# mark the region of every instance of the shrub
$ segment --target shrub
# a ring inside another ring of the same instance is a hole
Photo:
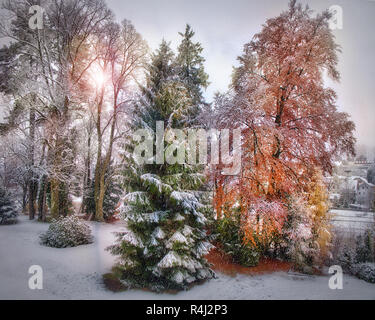
[[[373,230],[369,229],[358,235],[353,234],[355,233],[349,233],[344,236],[336,235],[335,242],[334,241],[335,249],[334,256],[333,258],[334,262],[340,263],[349,270],[353,265],[358,264],[370,262],[375,262],[375,251],[374,247],[375,241],[375,235]]]
[[[373,231],[374,230],[365,230],[367,231],[363,234],[358,235],[356,241],[356,262],[358,263],[371,262],[375,262],[374,252],[375,254],[374,243],[375,235]]]
[[[14,203],[12,202],[8,193],[3,187],[0,187],[0,225],[11,224],[17,223],[16,222],[17,216],[18,214],[15,207]]]
[[[301,197],[290,197],[288,205],[288,214],[281,233],[281,239],[277,244],[276,256],[281,259],[291,261],[295,270],[307,273],[311,273],[313,264],[314,257],[319,253],[317,247],[314,243],[313,224],[313,216],[312,211],[307,202]]]
[[[42,234],[40,238],[42,244],[51,247],[60,248],[73,247],[92,243],[93,239],[91,234],[91,230],[89,226],[74,216],[70,216],[56,220],[53,220],[48,229],[46,233]]]
[[[345,235],[336,235],[334,243],[334,249],[332,263],[341,265],[345,271],[359,278],[369,282],[375,283],[375,268],[374,235],[375,237],[374,230],[370,229],[356,236],[353,232]]]
[[[344,246],[340,247],[337,258],[336,259],[337,263],[341,265],[344,269],[350,272],[352,266],[356,264],[357,263],[355,258],[356,254],[356,252],[355,247],[351,246],[352,245],[345,244]]]
[[[235,262],[245,266],[255,266],[259,263],[260,253],[258,248],[250,243],[244,243],[244,234],[241,228],[240,215],[236,214],[231,216],[223,217],[217,221],[217,240],[221,243],[223,251],[231,256]]]
[[[375,264],[373,263],[362,263],[354,265],[353,265],[351,269],[351,273],[359,278],[364,280],[368,282],[375,283]]]

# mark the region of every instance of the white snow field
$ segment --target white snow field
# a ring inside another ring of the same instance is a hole
[[[48,224],[39,223],[35,221],[29,221],[27,217],[21,216],[17,225],[0,226],[0,299],[139,299],[256,299],[375,299],[375,285],[371,284],[348,275],[344,275],[343,290],[330,290],[328,284],[329,276],[305,276],[291,275],[285,272],[279,272],[260,276],[240,275],[233,277],[218,273],[218,278],[194,287],[190,290],[174,294],[158,294],[140,290],[132,290],[116,293],[107,290],[102,283],[102,274],[109,272],[116,259],[104,249],[114,241],[114,233],[122,228],[121,223],[114,224],[90,223],[95,239],[93,244],[74,248],[60,249],[49,248],[39,245],[39,234],[48,228]],[[40,265],[43,270],[43,290],[31,290],[28,286],[29,279],[32,275],[27,272],[32,265]]]
[[[375,220],[374,212],[367,212],[348,210],[331,210],[331,220],[334,227],[337,232],[352,232],[356,234],[362,233],[368,229],[374,226]]]

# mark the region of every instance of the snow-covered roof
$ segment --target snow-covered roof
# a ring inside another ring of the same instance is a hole
[[[329,193],[329,198],[330,200],[339,199],[341,198],[341,195],[337,193],[331,193],[330,195]]]
[[[354,176],[350,178],[353,180],[360,180],[367,185],[371,187],[375,187],[375,185],[371,183],[368,182],[365,178],[358,176]]]

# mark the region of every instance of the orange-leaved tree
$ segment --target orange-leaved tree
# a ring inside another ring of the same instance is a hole
[[[227,203],[238,206],[243,216],[244,241],[253,241],[255,233],[259,242],[271,240],[271,234],[281,232],[288,215],[288,202],[291,196],[306,194],[311,186],[312,180],[318,169],[325,173],[331,171],[335,157],[343,153],[354,154],[355,139],[353,133],[355,126],[347,114],[337,110],[335,91],[323,85],[325,75],[336,81],[340,80],[337,68],[339,48],[328,25],[331,16],[328,10],[313,17],[311,9],[304,7],[292,0],[289,4],[289,9],[278,16],[267,20],[261,32],[255,35],[252,41],[244,45],[244,53],[239,58],[240,66],[234,70],[231,90],[225,95],[219,95],[216,99],[216,127],[221,128],[242,128],[242,169],[240,175],[233,177],[220,178],[221,167],[215,174],[215,184],[217,192],[214,201],[220,201],[219,211],[225,207],[228,215],[231,211],[230,207],[221,205]]]

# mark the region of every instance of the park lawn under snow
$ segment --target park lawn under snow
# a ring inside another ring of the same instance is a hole
[[[344,232],[349,233],[358,234],[362,233],[370,228],[374,225],[375,221],[374,212],[367,212],[348,210],[331,210],[330,212],[331,216],[331,220],[336,231],[337,232]]]
[[[121,222],[114,224],[90,223],[95,240],[93,244],[73,248],[59,249],[44,247],[39,244],[39,235],[47,229],[49,225],[33,221],[28,221],[27,217],[21,216],[17,225],[0,226],[0,299],[184,299],[188,300],[193,299],[375,299],[375,285],[371,284],[348,275],[344,275],[344,285],[343,290],[330,290],[328,286],[329,276],[297,276],[282,272],[255,276],[245,275],[229,276],[217,272],[218,278],[194,287],[190,290],[172,294],[158,294],[141,290],[131,290],[118,293],[114,293],[106,289],[102,282],[102,274],[109,272],[116,259],[104,249],[115,241],[113,232],[119,231],[122,227]],[[43,269],[44,282],[42,290],[29,290],[28,285],[29,276],[28,270],[31,265],[40,265]]]

